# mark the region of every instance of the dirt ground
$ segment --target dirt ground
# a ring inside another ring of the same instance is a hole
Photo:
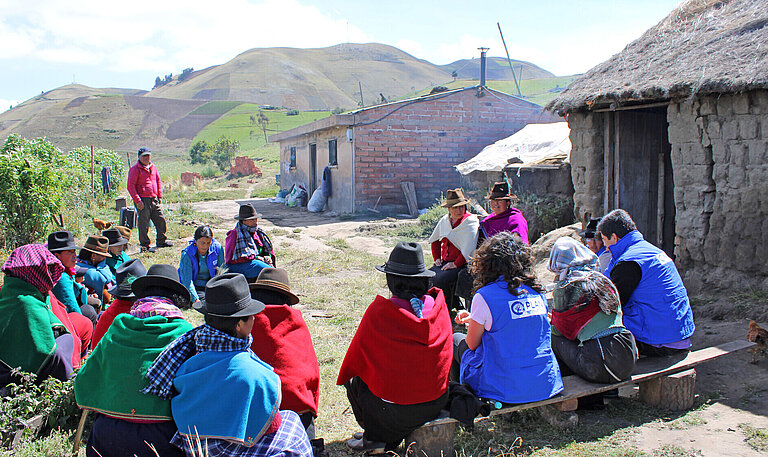
[[[757,451],[747,443],[749,428],[768,430],[768,360],[762,359],[756,364],[749,363],[753,356],[747,350],[698,366],[696,387],[700,408],[673,421],[654,421],[635,428],[628,434],[626,443],[652,455],[666,445],[681,448],[689,455],[714,456],[759,456],[767,453]],[[277,248],[292,246],[311,252],[321,250],[334,249],[326,241],[343,238],[352,248],[385,256],[392,248],[391,243],[374,236],[363,236],[366,225],[387,224],[379,218],[363,217],[352,220],[345,220],[322,213],[308,213],[305,208],[289,208],[281,204],[271,203],[266,199],[257,198],[248,200],[199,202],[194,204],[195,210],[211,213],[221,219],[220,228],[231,228],[240,203],[251,202],[262,215],[260,224],[271,231]],[[709,293],[704,301],[693,299],[697,329],[693,339],[695,349],[745,338],[749,320],[742,318],[725,319],[712,310],[727,310],[736,306],[728,293],[714,294]],[[533,247],[537,263],[536,272],[545,283],[549,282],[551,273],[546,270],[548,249],[557,237],[571,235],[577,230],[572,226],[546,236]],[[688,291],[692,297],[701,296],[700,291]],[[416,222],[412,220],[396,220],[398,224]],[[765,310],[758,306],[754,309],[761,315]],[[706,304],[697,307],[698,301]]]

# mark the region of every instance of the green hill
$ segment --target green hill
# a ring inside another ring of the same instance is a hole
[[[480,71],[480,58],[459,60],[450,64],[441,66],[449,75],[456,71],[457,75],[457,79],[479,79]],[[549,78],[555,77],[555,75],[548,71],[529,62],[511,59],[512,66],[514,69],[518,80]],[[501,81],[514,79],[506,58],[496,57],[488,57],[486,65],[486,79]]]

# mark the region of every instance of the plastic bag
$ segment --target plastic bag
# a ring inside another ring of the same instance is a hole
[[[308,204],[308,212],[320,212],[324,209],[327,199],[321,188],[319,188],[314,191],[310,200]]]
[[[300,196],[307,193],[300,185],[293,185],[291,190],[289,194],[285,198],[285,204],[290,207],[300,206]]]

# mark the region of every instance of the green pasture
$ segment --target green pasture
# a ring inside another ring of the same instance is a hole
[[[248,103],[240,103],[225,112],[216,120],[201,130],[193,140],[192,144],[200,140],[204,140],[211,144],[215,143],[218,138],[225,136],[240,142],[241,151],[249,155],[265,145],[264,133],[261,126],[256,122],[251,122],[251,116],[257,119],[260,111],[268,117],[267,136],[303,125],[329,116],[331,111],[301,111],[296,115],[287,115],[288,110],[283,109],[277,110],[270,110],[260,109],[258,104]],[[225,103],[233,104],[238,102],[213,102],[202,106],[197,110],[220,110],[226,107]],[[218,105],[209,108],[205,108],[215,103]],[[212,111],[206,114],[214,114],[219,111]]]

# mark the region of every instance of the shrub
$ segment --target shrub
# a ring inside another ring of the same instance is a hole
[[[204,178],[212,178],[217,176],[217,169],[213,167],[209,166],[208,166],[201,171],[201,177]]]
[[[222,136],[217,141],[213,147],[213,157],[219,167],[223,171],[225,171],[232,166],[231,162],[240,149],[240,144],[238,140],[229,139],[228,137]]]
[[[190,163],[194,164],[198,163],[205,164],[211,159],[212,153],[212,149],[210,145],[204,140],[199,140],[191,146],[189,151],[190,159]]]
[[[291,110],[286,111],[286,115],[289,116],[294,116],[299,114],[299,110],[295,109],[291,109]]]
[[[66,156],[51,143],[43,139],[27,140],[15,135],[10,135],[4,144],[0,153],[0,194],[0,242],[9,250],[24,244],[32,243],[46,235],[53,214],[58,214],[67,198],[79,198],[85,183],[85,177],[79,170],[79,166],[71,160],[72,156]]]
[[[574,209],[572,200],[552,195],[541,195],[530,193],[517,193],[518,201],[512,204],[522,212],[528,223],[529,241],[532,245],[540,236],[560,227],[569,225],[575,222],[574,213]]]
[[[110,190],[108,197],[114,197],[118,192],[121,185],[125,181],[127,174],[125,165],[119,154],[115,151],[107,149],[98,148],[94,150],[94,165],[95,181],[97,184],[97,192],[101,181],[100,175],[102,168],[106,167],[110,169],[110,174],[109,178]],[[91,156],[90,147],[81,147],[73,150],[68,154],[71,158],[79,167],[81,172],[86,176],[90,175],[91,165]]]

